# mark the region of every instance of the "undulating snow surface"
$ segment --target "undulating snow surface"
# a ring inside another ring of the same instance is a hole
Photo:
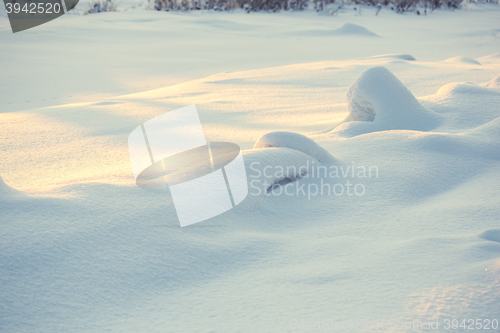
[[[383,10],[378,16],[346,12],[334,17],[309,13],[252,14],[234,13],[162,13],[140,10],[84,16],[68,15],[26,33],[10,34],[6,21],[0,21],[0,154],[0,332],[284,332],[327,320],[333,323],[378,323],[437,322],[442,332],[447,319],[500,319],[500,95],[499,12],[491,6],[471,6],[467,11],[437,11],[427,16],[399,15]],[[242,146],[249,184],[249,196],[236,208],[209,220],[180,229],[169,190],[145,190],[134,184],[126,138],[140,124],[163,113],[196,103],[207,142],[230,141]],[[371,331],[369,324],[358,331]]]

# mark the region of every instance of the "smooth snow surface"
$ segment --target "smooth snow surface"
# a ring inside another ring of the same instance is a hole
[[[11,34],[5,20],[0,20],[0,154],[0,332],[294,332],[293,323],[368,321],[373,322],[438,322],[441,333],[446,319],[499,319],[500,310],[500,68],[498,7],[468,4],[464,10],[436,11],[428,15],[398,15],[388,10],[347,10],[334,16],[305,13],[160,13],[141,9],[91,15],[67,15],[26,33]],[[242,148],[249,184],[249,196],[234,209],[203,222],[180,229],[170,190],[146,190],[135,185],[126,142],[131,131],[155,116],[195,103],[207,142],[234,142]],[[330,32],[339,29],[350,34],[310,34],[304,32]],[[361,326],[360,332],[375,331]]]

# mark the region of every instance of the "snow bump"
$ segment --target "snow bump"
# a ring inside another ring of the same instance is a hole
[[[487,230],[480,235],[480,237],[486,240],[500,243],[500,229],[490,229],[488,230]]]
[[[484,87],[498,89],[500,89],[500,75],[495,76],[495,77],[485,84],[484,83]]]
[[[0,176],[0,200],[3,200],[12,199],[20,196],[21,193],[7,185]]]
[[[334,164],[336,160],[330,153],[320,146],[313,140],[303,135],[293,132],[277,131],[268,133],[259,138],[253,147],[254,149],[275,147],[274,148],[282,147],[297,150],[310,156],[317,160],[321,163],[327,165]]]
[[[395,59],[409,61],[416,61],[416,58],[409,54],[386,54],[382,55],[374,56],[366,58],[367,59]]]
[[[316,37],[327,36],[355,36],[374,37],[378,37],[378,35],[364,27],[356,24],[346,23],[342,27],[335,29],[313,29],[305,30],[294,33],[296,35],[312,36]]]
[[[477,65],[481,65],[481,63],[474,59],[461,56],[456,56],[458,57],[453,57],[445,60],[445,62],[450,63],[457,63],[468,64]]]
[[[385,67],[379,66],[368,69],[362,73],[360,77],[352,84],[347,94],[349,114],[348,118],[349,122],[373,122],[373,127],[363,129],[369,131],[392,130],[399,129],[418,130],[425,131],[436,127],[440,121],[440,116],[432,111],[422,106],[409,90]]]

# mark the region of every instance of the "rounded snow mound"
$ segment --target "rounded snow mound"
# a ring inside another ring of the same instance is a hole
[[[0,176],[0,200],[5,199],[3,200],[8,199],[18,197],[20,196],[20,192],[17,191],[6,184]]]
[[[441,121],[440,115],[422,106],[409,90],[385,67],[379,66],[368,69],[362,73],[360,77],[352,84],[347,94],[349,114],[348,119],[349,122],[368,122],[372,123],[363,125],[344,123],[339,127],[350,132],[368,132],[386,130],[396,130],[401,129],[426,131],[435,128]],[[352,127],[364,127],[357,130]]]
[[[445,60],[445,62],[450,63],[461,63],[466,64],[481,65],[481,63],[474,59],[461,56],[457,56]]]
[[[500,243],[500,229],[490,229],[488,230],[487,230],[480,235],[480,237],[486,240]]]
[[[384,54],[382,55],[381,55],[369,57],[366,59],[385,59],[385,58],[402,60],[411,61],[416,61],[416,58],[409,54]]]
[[[378,35],[364,27],[356,24],[346,23],[341,27],[337,29],[312,29],[301,31],[294,33],[295,34],[309,36],[358,36],[377,37]]]
[[[477,100],[476,103],[481,103],[481,95],[487,94],[492,96],[497,94],[497,92],[488,89],[484,86],[480,86],[473,83],[467,82],[459,82],[447,84],[438,89],[435,96],[440,97],[442,99],[455,97],[458,95],[466,95]]]
[[[481,63],[497,63],[500,59],[500,53],[496,53],[489,55],[478,58],[478,61],[479,59]]]
[[[376,34],[364,27],[359,25],[349,23],[345,23],[341,28],[334,30],[337,34],[342,35],[356,35],[373,36],[377,36],[377,34]]]
[[[444,85],[433,95],[422,98],[427,101],[430,108],[442,115],[445,120],[444,123],[445,127],[452,131],[463,130],[472,130],[488,123],[494,120],[499,116],[498,109],[500,102],[500,90],[494,89],[468,82],[459,82]],[[492,128],[496,126],[493,122],[487,126]]]
[[[484,83],[484,87],[491,88],[500,89],[500,75],[497,75],[491,80],[485,84]]]
[[[244,30],[246,31],[250,30],[254,28],[254,26],[247,24],[226,20],[218,19],[200,19],[195,22],[197,23],[215,28],[218,28],[226,30],[240,31]]]
[[[277,131],[275,132],[271,132],[264,135],[258,139],[253,148],[255,149],[264,148],[269,148],[273,147],[276,148],[281,147],[293,149],[299,151],[312,157],[322,164],[329,165],[334,164],[336,160],[330,153],[320,146],[313,140],[303,135],[293,132]]]

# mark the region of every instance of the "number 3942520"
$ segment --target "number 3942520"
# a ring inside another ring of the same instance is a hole
[[[8,14],[13,13],[20,13],[22,12],[28,14],[49,14],[60,13],[62,9],[60,3],[51,4],[53,3],[26,3],[22,5],[18,3],[6,3],[6,10]]]

